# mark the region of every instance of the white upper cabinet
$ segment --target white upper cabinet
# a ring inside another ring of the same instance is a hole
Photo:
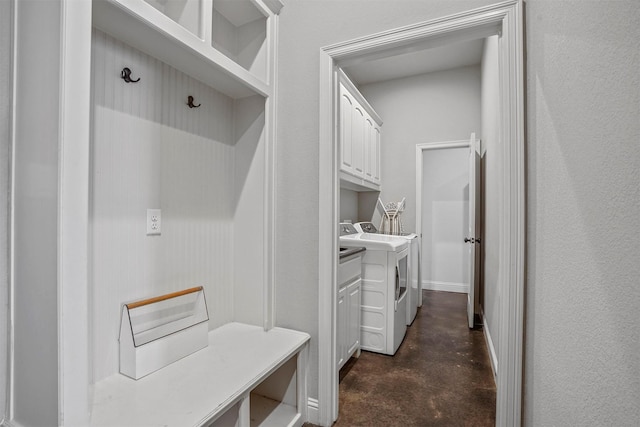
[[[369,117],[366,119],[365,132],[365,142],[364,146],[365,152],[365,157],[364,174],[365,180],[374,184],[379,185],[380,181],[379,171],[380,167],[380,128],[374,120]]]
[[[365,144],[366,140],[365,136],[367,132],[366,126],[367,118],[363,108],[356,102],[353,111],[353,120],[352,131],[353,139],[352,143],[353,163],[353,174],[359,178],[364,178],[365,148]]]
[[[380,177],[380,163],[381,119],[355,87],[344,74],[340,72],[340,121],[339,125],[340,149],[340,172],[341,186],[357,191],[379,191],[381,182]]]
[[[364,176],[368,181],[372,181],[372,160],[371,158],[372,154],[372,150],[371,143],[373,136],[373,124],[371,118],[367,117],[365,120],[364,130],[365,138],[363,146],[364,148]]]
[[[274,40],[274,25],[269,25],[269,20],[280,11],[282,3],[277,0],[93,0],[93,23],[95,27],[193,77],[234,99],[255,95],[270,96],[271,90],[270,60],[269,53],[275,50],[269,46]]]
[[[381,161],[381,127],[374,122],[373,122],[371,130],[371,137],[369,143],[370,160],[368,173],[369,171],[368,179],[376,185],[380,185],[381,181],[380,177]]]
[[[354,102],[352,97],[341,84],[340,89],[340,97],[341,101],[340,108],[340,137],[341,171],[354,175],[355,175],[353,160],[352,124],[353,120]]]

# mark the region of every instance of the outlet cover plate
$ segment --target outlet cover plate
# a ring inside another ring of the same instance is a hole
[[[161,209],[147,209],[146,232],[147,235],[161,235],[161,227],[162,223],[161,218]]]

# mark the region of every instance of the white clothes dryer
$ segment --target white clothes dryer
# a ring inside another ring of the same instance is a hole
[[[341,223],[339,243],[341,247],[366,247],[362,261],[361,322],[361,349],[374,352],[392,355],[397,351],[406,333],[408,266],[409,245],[407,240],[379,234],[358,233],[352,224]]]
[[[407,300],[407,311],[406,324],[411,325],[416,317],[418,307],[422,307],[422,287],[421,278],[420,257],[419,240],[417,234],[413,233],[401,233],[388,236],[409,241],[408,270],[408,276],[409,280]],[[372,222],[359,222],[354,224],[356,230],[363,233],[380,234]]]

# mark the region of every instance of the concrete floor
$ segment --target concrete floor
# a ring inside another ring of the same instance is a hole
[[[424,291],[424,302],[399,349],[393,357],[369,352],[362,352],[360,358],[350,360],[340,372],[339,416],[333,427],[418,426],[495,426],[496,389],[482,329],[469,330],[466,321],[466,294],[430,291]]]

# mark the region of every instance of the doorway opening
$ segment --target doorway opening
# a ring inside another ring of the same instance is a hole
[[[416,144],[416,203],[417,233],[422,239],[422,287],[427,290],[463,293],[467,295],[467,319],[469,328],[482,325],[483,333],[489,354],[494,378],[497,372],[497,358],[494,343],[489,330],[497,324],[494,311],[499,292],[495,282],[487,290],[485,281],[486,223],[494,223],[498,212],[493,208],[487,210],[485,200],[486,195],[492,197],[497,191],[494,180],[495,171],[485,172],[486,145],[472,134],[470,140],[423,143]],[[497,239],[491,224],[489,252],[491,257],[497,248]],[[485,177],[490,175],[492,188],[487,190]],[[489,322],[486,315],[486,307],[490,307]],[[495,279],[490,275],[489,280]],[[487,212],[491,218],[487,219]]]
[[[500,231],[499,254],[500,286],[503,292],[500,304],[499,349],[501,372],[497,380],[496,426],[515,426],[521,424],[522,366],[525,225],[524,99],[523,76],[523,32],[521,0],[514,0],[430,21],[369,36],[323,48],[320,53],[319,230],[319,376],[318,423],[329,426],[338,416],[338,375],[336,359],[336,307],[338,240],[336,230],[339,219],[339,157],[337,130],[338,71],[341,67],[382,57],[392,57],[401,52],[422,50],[459,42],[498,35],[499,107],[498,127],[501,140],[501,170],[499,200],[501,213],[498,224]]]
[[[469,258],[465,250],[466,246],[463,240],[467,235],[469,192],[469,182],[467,160],[470,142],[462,140],[437,143],[422,143],[416,145],[416,231],[422,242],[421,260],[422,264],[422,281],[423,289],[462,293],[469,293]]]

